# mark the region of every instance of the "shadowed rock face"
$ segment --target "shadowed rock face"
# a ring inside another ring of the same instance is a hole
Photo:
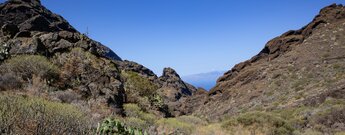
[[[223,116],[236,114],[244,110],[248,111],[258,109],[256,108],[266,109],[287,108],[304,104],[304,99],[312,99],[321,95],[328,95],[323,93],[336,89],[338,93],[344,93],[344,88],[336,88],[345,81],[343,71],[337,70],[333,67],[345,69],[345,65],[343,61],[345,50],[345,42],[344,38],[345,34],[345,6],[333,4],[322,9],[318,15],[307,25],[299,30],[292,30],[287,32],[280,36],[275,38],[268,42],[260,53],[249,60],[238,64],[218,79],[217,84],[209,93],[208,100],[205,101],[205,106],[201,107],[196,113],[214,120]],[[326,84],[324,80],[333,80]],[[332,78],[336,75],[339,78]]]
[[[12,55],[25,54],[43,54],[47,56],[51,56],[58,52],[62,52],[74,47],[80,47],[98,56],[105,57],[113,60],[117,60],[121,61],[121,58],[116,55],[113,51],[100,43],[90,39],[73,28],[65,19],[58,15],[53,13],[41,5],[40,0],[10,0],[0,5],[0,21],[1,33],[0,45],[2,46],[7,45],[8,54],[3,55],[3,59]]]

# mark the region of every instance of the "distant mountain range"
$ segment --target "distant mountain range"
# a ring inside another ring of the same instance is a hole
[[[196,87],[201,87],[207,90],[209,90],[213,87],[214,87],[218,78],[222,76],[225,72],[226,71],[212,71],[214,72],[202,73],[196,74],[184,76],[182,76],[182,79],[187,82],[195,86]]]

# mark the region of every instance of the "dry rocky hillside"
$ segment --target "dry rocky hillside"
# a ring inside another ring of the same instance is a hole
[[[210,134],[224,135],[231,134],[239,135],[244,134],[345,134],[345,7],[341,5],[331,5],[321,10],[311,23],[299,30],[289,31],[278,37],[268,42],[262,51],[251,59],[237,65],[218,79],[217,84],[210,92],[196,88],[182,80],[178,74],[172,68],[165,68],[162,76],[158,77],[149,69],[135,62],[123,60],[110,49],[76,30],[62,17],[53,13],[41,5],[40,0],[8,0],[0,5],[0,115],[0,134],[137,134],[128,127],[145,130],[149,134],[193,134],[197,135]],[[124,122],[124,127],[116,122]]]
[[[111,50],[100,43],[89,38],[72,27],[65,19],[42,6],[39,0],[10,0],[0,5],[0,24],[1,28],[0,45],[0,90],[7,93],[13,93],[32,96],[42,97],[50,101],[72,104],[80,108],[89,114],[96,124],[102,119],[112,115],[125,116],[123,105],[130,103],[138,104],[144,110],[154,114],[159,117],[174,117],[185,113],[176,106],[181,106],[181,101],[186,98],[193,95],[196,90],[194,87],[182,81],[179,76],[173,69],[169,68],[164,69],[164,76],[158,77],[150,70],[137,63],[128,61],[124,61]]]
[[[269,112],[289,112],[292,116],[282,115],[288,119],[297,119],[302,122],[294,125],[299,128],[318,128],[326,132],[330,130],[345,130],[345,121],[344,117],[345,111],[344,101],[345,97],[345,14],[345,6],[333,4],[322,9],[319,14],[311,22],[300,30],[292,30],[287,32],[280,36],[273,39],[266,44],[264,48],[259,54],[248,60],[237,65],[218,79],[217,84],[209,93],[206,99],[202,102],[206,103],[194,112],[196,114],[207,119],[218,121],[228,117],[254,111]]]

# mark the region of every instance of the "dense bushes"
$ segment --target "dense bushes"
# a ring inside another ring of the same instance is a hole
[[[124,71],[123,70],[122,75],[124,78],[126,83],[125,88],[128,98],[128,99],[131,103],[132,100],[135,100],[132,102],[136,102],[137,98],[142,97],[149,97],[153,96],[158,88],[158,86],[157,86],[148,80],[148,79],[141,76],[134,72],[126,71],[128,72]]]
[[[157,110],[163,113],[167,116],[171,116],[170,115],[162,97],[157,93],[158,86],[145,77],[139,75],[138,73],[129,71],[122,71],[121,74],[124,79],[124,85],[126,93],[127,98],[126,102],[138,104],[140,108],[148,110]]]
[[[214,126],[208,126],[209,123],[197,117],[193,116],[182,116],[174,118],[161,118],[149,113],[145,112],[136,104],[126,104],[124,105],[124,109],[126,116],[127,117],[117,119],[127,126],[138,129],[142,129],[149,132],[149,134],[171,134],[176,135],[174,134],[183,135],[188,135],[192,134],[199,135],[207,135],[203,133],[203,132],[210,133],[226,133],[218,130],[222,130],[220,126],[212,127]],[[200,129],[205,129],[201,132],[197,132],[202,130]],[[222,135],[224,134],[220,134],[218,135]]]
[[[24,80],[30,80],[35,76],[39,77],[44,80],[48,81],[52,81],[57,78],[59,74],[59,70],[58,69],[55,65],[48,61],[48,59],[42,56],[36,55],[20,55],[7,60],[6,62],[1,65],[0,70],[1,74],[8,73],[12,73]]]
[[[59,71],[57,67],[53,64],[46,58],[42,56],[34,55],[21,55],[14,57],[5,61],[1,66],[0,64],[0,74],[2,75],[0,78],[0,90],[11,90],[20,89],[24,86],[36,87],[36,88],[48,85],[52,85],[57,80],[59,75]]]
[[[181,117],[171,118],[163,118],[159,120],[155,123],[156,129],[158,134],[169,134],[188,135],[192,134],[199,135],[204,135],[205,132],[213,132],[210,130],[214,130],[212,128],[208,128],[206,127],[208,123],[197,117],[193,116],[179,116]],[[207,129],[200,132],[198,132],[202,130],[200,129]]]
[[[317,129],[322,131],[327,132],[327,130],[331,129],[334,131],[344,131],[345,129],[345,106],[340,106],[338,107],[330,107],[330,109],[317,113],[317,114],[314,119],[313,122],[317,124]]]
[[[141,110],[141,109],[138,105],[134,104],[125,104],[124,107],[125,113],[127,117],[122,121],[127,125],[136,128],[148,130],[150,126],[154,125],[155,119],[156,121],[156,116],[152,114],[147,113]]]
[[[56,65],[60,68],[60,78],[59,85],[61,89],[74,89],[78,91],[82,92],[83,97],[88,98],[91,96],[100,96],[103,94],[109,95],[104,90],[110,91],[114,92],[120,89],[122,89],[120,85],[120,79],[118,70],[116,66],[113,62],[109,60],[104,58],[98,57],[87,51],[81,48],[72,48],[70,51],[62,53],[55,54],[51,60]]]
[[[290,124],[285,120],[278,116],[270,113],[268,112],[248,112],[250,113],[245,113],[231,119],[225,122],[222,126],[222,127],[231,131],[235,131],[240,129],[242,130],[246,130],[245,132],[253,134],[258,134],[279,135],[287,135],[291,134],[294,130]]]
[[[0,91],[3,90],[7,90],[20,89],[22,87],[22,83],[19,78],[12,73],[5,73],[0,76]]]
[[[158,128],[157,127],[157,132],[158,130],[159,134],[173,134],[184,135],[188,135],[192,134],[194,126],[192,124],[180,121],[178,119],[174,118],[168,118],[166,119],[160,119],[156,124]]]
[[[90,123],[87,118],[85,114],[74,107],[75,106],[70,105],[52,102],[40,98],[34,97],[30,97],[15,95],[1,93],[0,100],[0,134],[60,134],[86,134],[91,133]]]
[[[91,53],[83,51],[81,48],[74,48],[68,53],[66,53],[58,55],[54,58],[54,63],[60,67],[61,67],[61,72],[60,76],[62,84],[60,85],[66,85],[66,87],[76,87],[82,84],[82,81],[85,80],[85,77],[91,77],[91,75],[89,76],[85,76],[85,74],[88,74],[93,71],[98,71],[92,67],[92,63],[95,61],[96,57],[91,54]],[[68,83],[63,83],[65,82],[70,82]]]

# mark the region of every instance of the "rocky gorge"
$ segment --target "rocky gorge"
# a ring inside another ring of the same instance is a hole
[[[248,60],[238,64],[218,79],[216,86],[209,91],[195,87],[182,80],[178,73],[173,68],[164,68],[162,76],[157,76],[154,72],[140,64],[132,61],[124,60],[113,51],[101,43],[91,39],[85,34],[79,32],[62,17],[45,8],[39,0],[8,0],[0,5],[0,103],[0,134],[136,134],[193,134],[197,135],[210,134],[224,135],[231,134],[239,135],[246,134],[298,135],[303,134],[345,134],[345,65],[344,61],[345,43],[345,6],[334,4],[323,8],[317,16],[306,26],[298,30],[291,30],[269,41],[257,55]]]

